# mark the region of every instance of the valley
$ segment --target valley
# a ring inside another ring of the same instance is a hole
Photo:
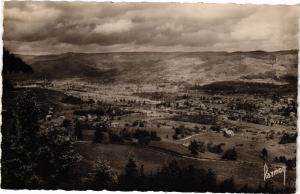
[[[286,179],[289,187],[294,187],[295,178],[297,123],[297,108],[296,63],[297,57],[291,50],[274,53],[257,52],[243,53],[151,53],[67,54],[47,56],[23,56],[24,60],[33,67],[35,73],[31,75],[13,77],[17,91],[28,90],[34,91],[44,108],[45,114],[41,122],[41,128],[56,126],[65,127],[74,143],[75,148],[83,158],[75,168],[76,180],[64,183],[65,188],[75,183],[79,190],[88,182],[95,172],[95,163],[101,157],[108,161],[116,172],[121,173],[129,158],[134,158],[138,165],[142,165],[146,174],[151,174],[165,164],[175,159],[182,165],[191,165],[203,169],[210,169],[216,173],[219,182],[233,178],[238,189],[246,185],[252,189],[265,184],[263,177],[263,167],[266,162],[272,168],[287,166]],[[267,183],[279,188],[283,186],[282,175]]]

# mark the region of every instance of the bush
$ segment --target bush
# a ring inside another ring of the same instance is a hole
[[[80,121],[76,121],[75,128],[75,132],[74,133],[75,137],[79,140],[82,140],[83,139],[82,130],[82,123]]]
[[[292,159],[290,159],[286,160],[285,165],[286,163],[287,169],[291,170],[296,167],[296,158]]]
[[[261,157],[263,160],[267,160],[268,158],[268,152],[266,148],[263,148],[261,152]]]
[[[281,156],[278,158],[279,157],[275,157],[274,162],[276,162],[285,163],[285,164],[287,167],[287,169],[292,170],[295,166],[296,168],[296,158],[291,159],[287,159],[285,156]]]
[[[178,139],[178,135],[177,134],[173,134],[172,137],[175,141],[176,140]]]
[[[108,121],[104,121],[102,122],[97,124],[95,133],[94,134],[94,142],[101,143],[109,142],[108,141],[109,137],[108,130],[109,132],[110,122]]]
[[[233,147],[232,149],[228,149],[222,157],[222,159],[231,160],[237,160],[237,153],[235,149]]]
[[[130,141],[132,141],[132,135],[125,127],[124,129],[120,131],[120,137],[125,140]]]
[[[292,134],[286,133],[284,133],[279,142],[279,144],[294,143],[296,143],[297,135],[297,133]]]
[[[157,136],[157,132],[155,131],[150,131],[137,129],[133,134],[132,136],[137,139],[141,139],[141,138],[143,139],[147,137],[147,139],[149,139],[155,141],[160,141],[161,139],[161,138]]]
[[[145,127],[144,121],[141,121],[137,120],[132,123],[132,127]]]
[[[204,153],[205,151],[205,143],[200,141],[192,140],[190,143],[189,147],[188,147],[191,152],[191,154],[196,155],[200,154],[199,153],[199,152]]]
[[[123,139],[118,133],[111,131],[109,133],[109,139],[111,143],[122,143],[123,141]]]
[[[140,137],[138,138],[138,142],[139,144],[144,146],[148,145],[151,141],[151,140],[150,136],[143,136],[145,137]]]
[[[218,132],[222,129],[221,128],[219,125],[214,125],[210,127],[210,130]]]
[[[223,152],[222,146],[223,144],[214,145],[212,142],[209,142],[207,145],[207,149],[209,152],[219,154]]]
[[[233,177],[230,178],[225,180],[221,182],[219,187],[220,192],[235,192],[236,190],[235,186],[234,179]]]
[[[68,96],[66,97],[61,100],[61,102],[74,105],[79,105],[84,103],[85,102],[80,99],[80,98],[72,96]]]
[[[61,126],[67,128],[68,128],[72,126],[72,124],[71,120],[67,119],[64,119]]]
[[[151,140],[156,141],[160,141],[161,139],[161,138],[157,136],[157,132],[155,131],[150,131],[150,134]]]

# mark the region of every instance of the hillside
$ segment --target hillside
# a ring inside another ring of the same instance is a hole
[[[235,52],[231,53],[223,52],[193,52],[187,53],[183,52],[163,53],[147,52],[125,53],[93,53],[89,54],[81,53],[67,53],[56,55],[45,55],[39,56],[21,55],[24,61],[33,67],[35,72],[34,77],[58,78],[75,77],[83,77],[95,80],[103,81],[126,82],[136,83],[147,82],[179,82],[203,84],[218,81],[224,81],[239,80],[261,82],[285,81],[288,78],[297,78],[298,51],[292,50],[290,51],[264,52],[263,51],[243,52]]]

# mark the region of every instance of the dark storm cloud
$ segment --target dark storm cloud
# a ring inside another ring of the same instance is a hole
[[[210,4],[146,3],[115,3],[59,2],[5,2],[4,15],[4,44],[15,52],[32,53],[46,53],[75,51],[80,52],[140,51],[168,51],[181,50],[185,51],[218,50],[280,50],[297,48],[298,16],[298,6],[278,6],[238,5],[230,4],[226,5]]]

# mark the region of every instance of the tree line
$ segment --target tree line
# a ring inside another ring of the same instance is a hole
[[[210,169],[202,169],[196,168],[192,165],[187,165],[177,160],[173,160],[159,168],[155,172],[145,173],[144,167],[143,163],[139,165],[133,157],[129,157],[122,173],[118,174],[114,170],[110,165],[109,161],[99,158],[96,162],[96,172],[93,178],[87,181],[83,189],[104,190],[110,190],[131,191],[135,190],[140,191],[165,191],[170,192],[174,191],[179,192],[218,192],[222,193],[224,192],[261,193],[290,193],[294,191],[294,188],[287,187],[279,189],[270,183],[260,184],[256,188],[252,188],[247,185],[239,186],[236,184],[233,176],[219,182],[217,179],[216,173]]]

